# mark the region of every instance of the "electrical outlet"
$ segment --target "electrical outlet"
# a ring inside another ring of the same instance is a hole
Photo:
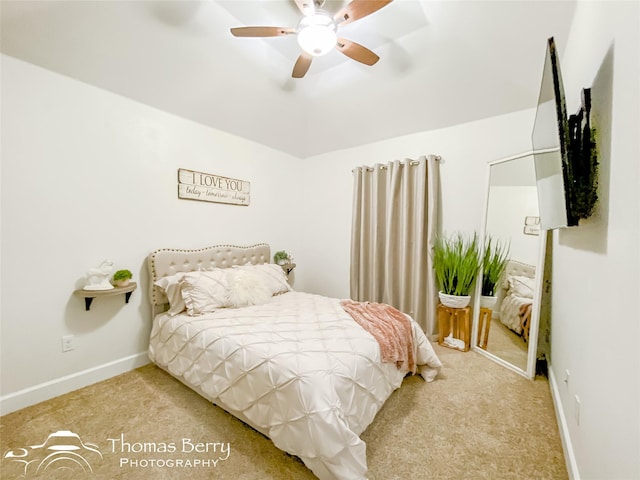
[[[579,398],[577,394],[574,397],[574,413],[575,417],[576,425],[580,426],[580,409],[581,403]]]
[[[75,348],[75,344],[74,337],[73,335],[62,336],[62,352],[68,352],[74,349]]]

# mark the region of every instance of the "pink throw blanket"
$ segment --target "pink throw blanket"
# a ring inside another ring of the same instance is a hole
[[[358,302],[351,300],[343,300],[340,305],[353,319],[376,339],[380,346],[382,361],[395,363],[398,369],[405,368],[414,374],[416,371],[412,326],[410,320],[400,311],[389,305],[370,302]]]

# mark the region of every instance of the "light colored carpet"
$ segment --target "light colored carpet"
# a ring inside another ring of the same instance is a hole
[[[528,344],[520,336],[503,324],[497,318],[492,318],[491,327],[489,331],[489,338],[487,344],[487,351],[520,368],[526,371],[528,350]]]
[[[547,380],[541,377],[532,382],[503,368],[474,352],[462,352],[434,345],[444,365],[441,375],[433,383],[426,383],[418,377],[409,377],[391,397],[362,437],[366,444],[370,480],[456,479],[546,479],[568,479]],[[8,450],[43,443],[48,435],[59,430],[72,430],[86,442],[96,443],[104,458],[90,461],[94,472],[86,478],[107,479],[231,479],[235,480],[308,479],[315,478],[298,459],[280,451],[265,437],[211,404],[155,366],[150,365],[0,418],[0,445],[4,456]],[[182,452],[185,438],[187,450],[198,443],[229,443],[228,458],[208,467],[194,466],[193,461],[227,455],[209,446],[210,453]],[[135,453],[123,452],[122,437],[134,449],[175,444],[177,452]],[[15,463],[4,458],[0,472],[3,479],[16,478]],[[159,459],[165,463],[163,467],[140,466],[144,459]],[[192,461],[192,466],[167,467],[170,459]],[[122,458],[141,462],[137,467],[119,465]],[[63,473],[45,478],[74,478]]]

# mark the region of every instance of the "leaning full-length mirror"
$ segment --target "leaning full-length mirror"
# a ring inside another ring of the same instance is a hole
[[[527,153],[494,162],[489,165],[489,178],[484,233],[484,242],[491,238],[493,242],[508,246],[507,263],[495,286],[492,302],[483,303],[480,295],[476,295],[474,348],[517,372],[530,377],[535,376],[535,369],[540,308],[540,294],[543,271],[546,231],[540,231],[538,197],[533,153]]]

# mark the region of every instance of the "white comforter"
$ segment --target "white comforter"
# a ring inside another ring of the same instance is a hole
[[[533,303],[531,298],[526,298],[515,295],[506,295],[500,307],[500,321],[509,328],[518,334],[522,334],[522,318],[519,313],[522,306]]]
[[[339,300],[300,292],[290,292],[276,297],[264,305],[222,310],[196,317],[159,315],[154,320],[149,350],[151,360],[216,404],[237,415],[270,437],[277,447],[299,457],[321,479],[364,479],[367,471],[365,443],[358,437],[371,422],[392,391],[400,386],[407,371],[397,370],[395,364],[381,363],[379,346],[374,338],[354,321],[340,306]],[[429,381],[435,377],[441,364],[431,345],[418,325],[413,321],[415,357],[424,378]]]

